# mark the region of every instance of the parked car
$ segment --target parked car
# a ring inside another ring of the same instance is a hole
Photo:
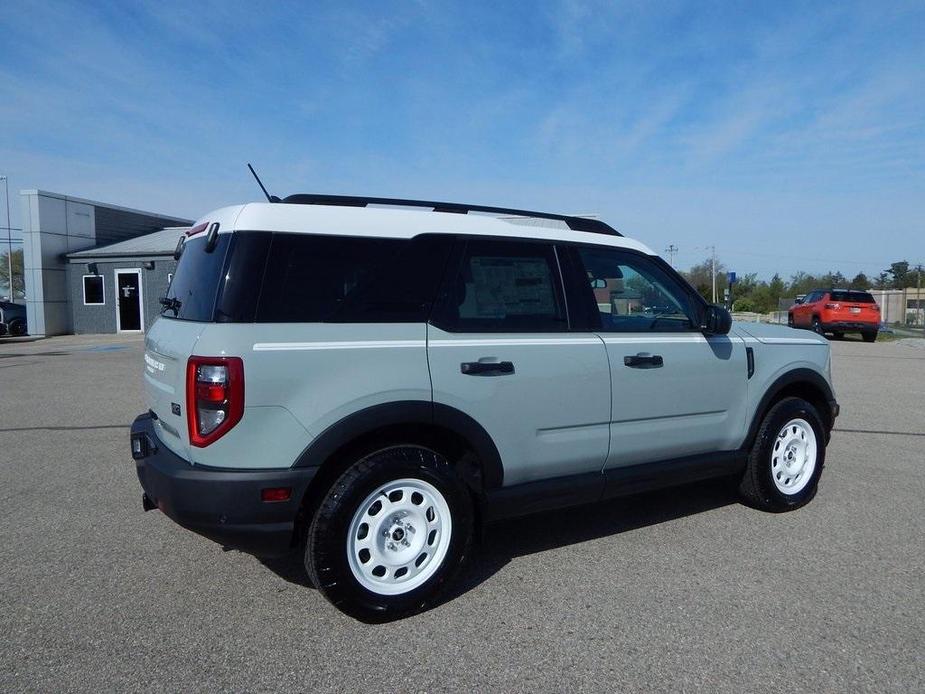
[[[804,299],[791,307],[788,312],[788,326],[810,329],[820,334],[831,333],[839,339],[846,333],[859,333],[866,342],[876,341],[881,319],[880,310],[870,292],[854,290],[831,289],[829,290],[815,290],[806,295]]]
[[[473,537],[503,519],[712,477],[735,476],[744,501],[769,512],[796,509],[814,498],[838,407],[831,384],[829,344],[823,337],[774,325],[732,323],[728,310],[707,303],[656,253],[596,220],[460,204],[390,201],[412,210],[365,206],[389,200],[299,195],[277,202],[230,207],[208,214],[178,247],[179,262],[160,315],[145,337],[144,380],[148,410],[133,422],[130,442],[146,510],[159,509],[176,522],[226,546],[265,555],[299,551],[313,584],[338,608],[367,622],[394,619],[425,609],[444,593],[473,549]],[[533,216],[548,227],[517,224],[511,216]]]
[[[25,305],[6,301],[0,301],[0,324],[4,324],[5,330],[0,327],[0,335],[7,334],[14,336],[27,335],[26,309]]]

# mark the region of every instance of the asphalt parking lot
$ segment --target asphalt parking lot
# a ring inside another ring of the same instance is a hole
[[[842,407],[817,500],[798,512],[771,516],[740,505],[726,483],[701,484],[603,505],[534,517],[492,527],[455,597],[429,612],[398,623],[369,627],[339,613],[308,585],[296,561],[267,563],[223,548],[180,528],[157,512],[144,513],[127,443],[127,426],[141,408],[141,341],[69,337],[0,347],[0,690],[217,690],[460,691],[489,690],[924,691],[925,675],[925,350],[906,343],[833,342],[835,384]]]

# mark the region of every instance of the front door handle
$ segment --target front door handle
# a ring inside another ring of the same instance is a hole
[[[482,376],[496,376],[514,374],[514,365],[511,361],[488,362],[476,361],[478,362],[467,362],[461,363],[460,367],[461,373],[465,375]]]
[[[635,355],[628,355],[624,357],[624,363],[627,367],[644,369],[655,368],[659,368],[663,366],[663,357],[660,355],[654,355],[647,353],[640,353]]]

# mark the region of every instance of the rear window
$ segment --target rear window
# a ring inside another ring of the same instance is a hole
[[[426,320],[452,244],[452,238],[441,235],[423,235],[410,240],[245,231],[219,235],[220,243],[212,253],[204,253],[204,238],[187,242],[166,298],[178,300],[165,308],[162,315],[188,320],[225,322],[298,323],[327,322],[422,322]]]
[[[859,303],[870,304],[875,303],[874,298],[868,292],[852,291],[832,291],[830,294],[830,300],[834,302]]]
[[[212,320],[217,292],[222,279],[222,272],[225,262],[226,255],[232,240],[233,234],[219,234],[214,248],[209,252],[205,251],[206,239],[205,235],[187,240],[166,295],[167,301],[162,311],[163,316],[184,320],[205,322]]]

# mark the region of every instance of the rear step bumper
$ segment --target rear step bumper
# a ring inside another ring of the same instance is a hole
[[[291,468],[256,471],[207,468],[192,465],[165,447],[157,437],[150,413],[136,417],[131,429],[131,448],[139,480],[143,489],[143,509],[158,508],[178,524],[225,546],[261,556],[280,556],[292,550],[296,516],[307,486],[315,474],[315,468]],[[291,495],[287,501],[261,501],[261,491],[269,488],[291,488]]]
[[[875,331],[879,329],[879,321],[872,322],[854,321],[836,321],[821,324],[822,329],[829,332],[836,331]]]

